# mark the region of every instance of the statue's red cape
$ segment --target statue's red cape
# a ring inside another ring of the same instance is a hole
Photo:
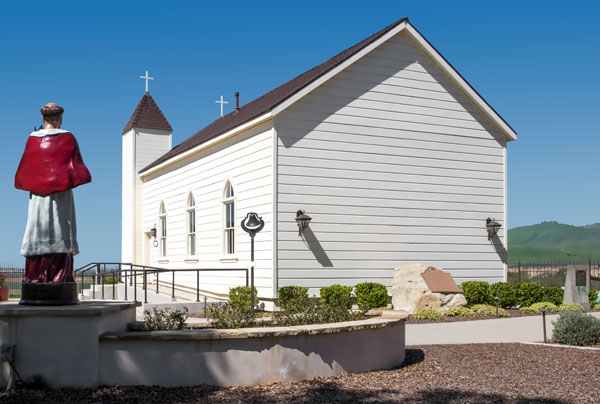
[[[91,174],[83,162],[76,139],[69,131],[57,134],[40,137],[29,136],[28,140],[15,177],[15,188],[24,190],[43,195],[65,191],[87,183],[91,182]]]

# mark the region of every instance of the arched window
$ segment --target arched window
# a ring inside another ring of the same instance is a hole
[[[159,214],[160,230],[160,239],[159,246],[160,250],[159,253],[161,258],[165,258],[167,255],[167,214],[164,202],[161,202]]]
[[[225,187],[223,202],[224,206],[224,250],[225,254],[231,255],[235,253],[235,196],[234,189],[231,183],[228,181]]]
[[[188,256],[192,257],[196,255],[196,220],[195,216],[196,210],[195,200],[191,191],[188,198],[187,209],[187,248]]]

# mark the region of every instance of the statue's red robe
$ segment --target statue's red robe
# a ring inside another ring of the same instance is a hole
[[[32,192],[41,195],[46,195],[57,192],[65,191],[87,183],[91,182],[91,174],[83,162],[76,139],[70,132],[60,133],[60,134],[41,137],[29,136],[28,140],[15,177],[15,188]]]
[[[76,139],[70,132],[58,131],[45,136],[33,134],[29,137],[15,177],[15,187],[21,189],[32,192],[30,199],[30,216],[32,212],[31,205],[33,197],[38,201],[57,193],[67,191],[80,185],[91,182],[91,176],[82,159]],[[73,253],[69,252],[52,253],[33,255],[26,254],[26,266],[23,282],[74,282],[73,271]],[[32,217],[28,218],[28,229],[31,221],[38,224],[49,221],[41,219],[39,214],[45,215],[56,214],[56,209],[51,212],[39,212]]]

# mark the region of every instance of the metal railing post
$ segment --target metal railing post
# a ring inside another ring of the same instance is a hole
[[[81,271],[81,279],[80,283],[81,287],[81,295],[83,298],[84,292],[84,271]]]
[[[144,291],[144,303],[148,303],[147,298],[147,271],[145,265],[143,268],[143,273]]]
[[[197,296],[196,302],[199,302],[199,278],[200,272],[198,269],[196,272],[197,277],[196,278],[196,298]]]
[[[96,300],[95,299],[95,292],[96,278],[96,274],[94,274],[92,278],[92,299]]]
[[[175,270],[173,270],[172,273],[172,299],[175,299]]]
[[[128,300],[128,288],[129,286],[127,280],[127,271],[125,271],[124,288],[124,296],[125,300]]]
[[[133,278],[134,286],[133,284],[134,290],[134,301],[137,302],[137,270],[133,270],[132,268],[133,274],[134,280]]]
[[[113,270],[112,277],[112,300],[115,300],[115,273]]]

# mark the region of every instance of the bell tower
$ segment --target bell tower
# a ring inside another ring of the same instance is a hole
[[[138,173],[145,167],[172,149],[172,128],[153,98],[147,90],[133,113],[122,134],[122,233],[121,262],[144,265],[144,232],[142,223],[143,217],[143,184]]]

